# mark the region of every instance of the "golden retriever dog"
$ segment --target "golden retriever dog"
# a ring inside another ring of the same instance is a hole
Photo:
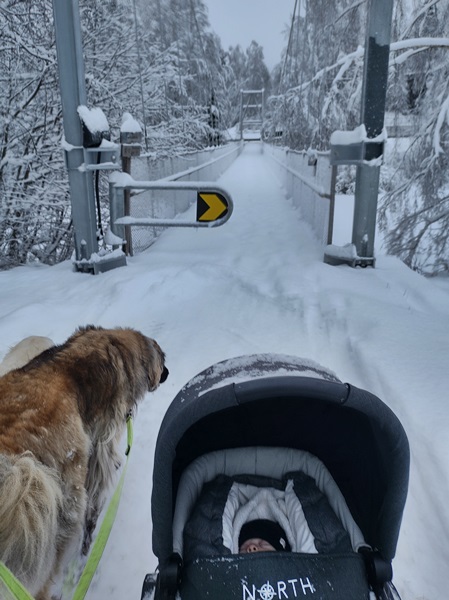
[[[49,347],[22,366],[24,349],[10,351],[10,365],[20,364],[0,377],[0,558],[38,600],[48,600],[52,581],[63,565],[64,553],[78,540],[83,543],[83,552],[87,553],[98,516],[120,463],[118,446],[125,428],[127,416],[132,413],[146,392],[154,391],[168,376],[164,354],[156,341],[135,330],[127,328],[106,329],[88,326],[80,328],[62,345]]]

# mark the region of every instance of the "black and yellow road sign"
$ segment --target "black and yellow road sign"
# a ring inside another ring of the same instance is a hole
[[[229,204],[227,198],[222,194],[216,191],[198,191],[197,198],[197,222],[211,222],[216,221],[226,216],[229,208]]]
[[[220,226],[229,220],[233,212],[233,201],[228,191],[212,182],[182,181],[155,182],[151,181],[135,181],[128,174],[126,178],[110,175],[111,213],[112,232],[119,237],[124,240],[126,226],[152,227],[156,226],[167,227],[179,227],[212,228]],[[178,211],[174,217],[166,218],[149,216],[142,216],[136,217],[124,214],[125,198],[125,190],[134,190],[149,190],[153,193],[158,192],[174,202],[183,200],[184,208]],[[193,208],[196,200],[196,214]],[[185,191],[185,198],[182,197]]]

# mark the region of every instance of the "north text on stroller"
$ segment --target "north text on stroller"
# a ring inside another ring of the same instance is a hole
[[[277,581],[272,583],[268,581],[259,588],[252,584],[250,589],[246,583],[242,582],[242,596],[243,600],[273,600],[276,596],[278,600],[284,599],[288,600],[312,594],[316,591],[315,587],[308,577]]]

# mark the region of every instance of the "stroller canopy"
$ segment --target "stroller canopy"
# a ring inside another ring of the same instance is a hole
[[[293,448],[309,452],[324,463],[344,496],[353,518],[362,532],[366,542],[389,562],[394,558],[408,485],[409,451],[407,437],[397,417],[380,399],[368,392],[341,381],[330,371],[308,360],[284,355],[258,354],[226,360],[210,367],[192,379],[178,394],[169,407],[161,425],[155,451],[152,498],[153,550],[161,566],[167,562],[173,552],[173,518],[179,482],[184,470],[197,458],[213,451],[254,446]]]

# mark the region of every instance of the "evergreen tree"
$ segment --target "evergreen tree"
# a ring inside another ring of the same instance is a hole
[[[270,91],[270,77],[269,72],[264,61],[263,49],[254,39],[246,51],[246,55],[247,57],[244,74],[245,89],[256,90],[264,89],[268,94]]]

